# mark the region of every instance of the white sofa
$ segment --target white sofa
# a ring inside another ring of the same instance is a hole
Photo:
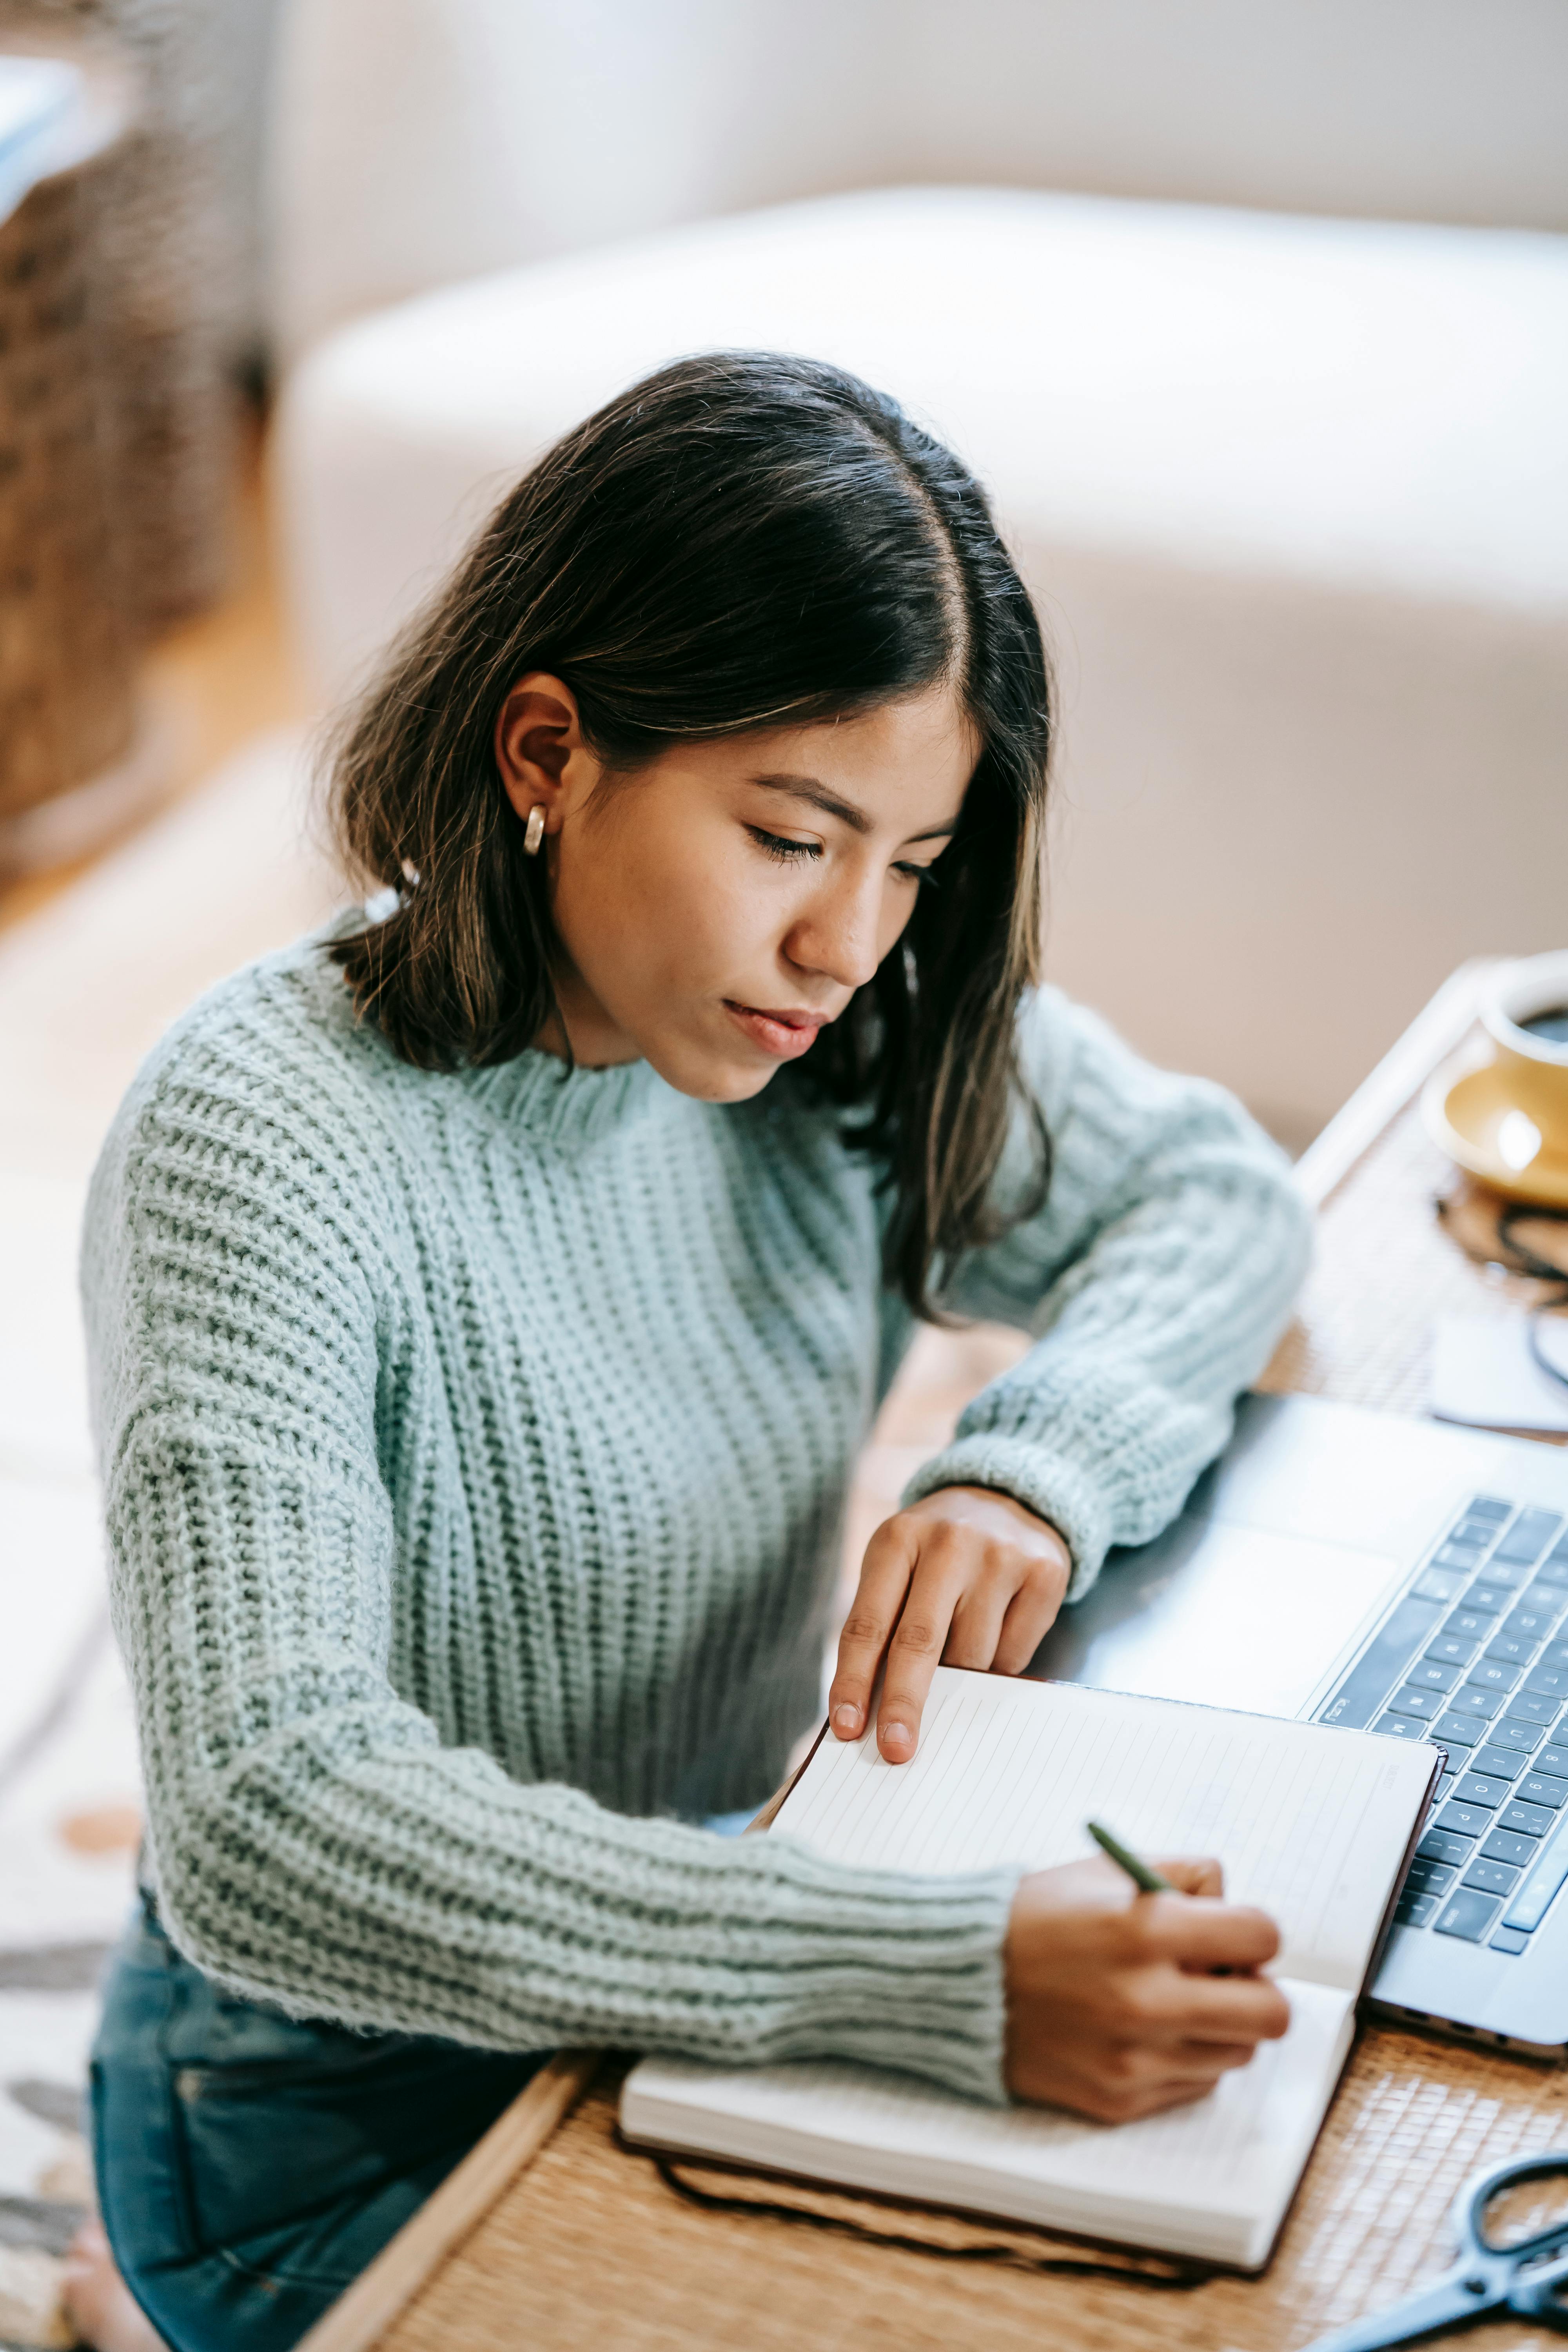
[[[273,335],[289,360],[347,320],[425,289],[634,234],[805,196],[911,183],[1002,184],[1337,215],[1568,230],[1568,12],[1555,0],[281,0],[272,143]]]
[[[979,467],[1038,596],[1061,670],[1064,728],[1050,938],[1053,969],[1154,1055],[1233,1084],[1290,1140],[1306,1139],[1453,964],[1470,951],[1559,944],[1568,838],[1568,239],[1538,233],[1348,222],[1017,191],[923,188],[772,207],[476,277],[316,335],[286,382],[277,457],[282,532],[300,633],[324,691],[342,688],[439,572],[487,505],[555,434],[637,373],[674,353],[722,343],[796,347],[841,360],[900,394]],[[722,44],[706,84],[666,128],[673,155],[650,200],[655,216],[740,184],[730,121],[731,179],[702,177]],[[495,32],[490,0],[397,0],[428,37],[417,65],[433,76],[439,35],[462,33],[468,71]],[[510,93],[521,146],[554,84],[521,72]],[[508,93],[474,98],[479,141]],[[461,253],[459,213],[447,204],[444,250]],[[331,299],[354,308],[349,266]]]

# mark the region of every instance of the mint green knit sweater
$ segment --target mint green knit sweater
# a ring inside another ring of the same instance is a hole
[[[170,1933],[193,1961],[242,1993],[300,2013],[512,2049],[610,2042],[740,2061],[839,2055],[915,2070],[988,2099],[1001,2096],[1002,1941],[1016,1873],[991,1870],[934,1879],[847,1869],[777,1835],[730,1842],[679,1819],[762,1801],[816,1710],[847,1491],[857,1453],[911,1334],[909,1315],[880,1286],[875,1172],[784,1077],[747,1106],[709,1106],[672,1092],[646,1065],[576,1073],[542,1054],[454,1076],[414,1070],[353,1017],[342,979],[310,941],[241,972],[202,1001],[148,1060],[110,1133],[89,1198],[84,1276],[117,1625],[139,1708],[156,1898]],[[1012,1493],[1065,1531],[1082,1591],[1110,1544],[1152,1537],[1227,1436],[1234,1394],[1263,1365],[1303,1267],[1306,1223],[1280,1156],[1218,1088],[1151,1071],[1092,1016],[1047,991],[1025,1009],[1026,1059],[1056,1139],[1056,1174],[1045,1212],[963,1267],[957,1303],[1040,1334],[1032,1353],[978,1398],[910,1492],[974,1482]]]

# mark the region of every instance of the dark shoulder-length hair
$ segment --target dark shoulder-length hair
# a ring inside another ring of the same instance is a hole
[[[1043,828],[1052,723],[1047,663],[1036,614],[973,474],[888,397],[839,369],[799,357],[742,352],[698,356],[664,368],[606,404],[550,450],[509,493],[337,730],[330,777],[334,829],[353,867],[396,894],[394,909],[333,943],[360,1009],[408,1062],[437,1070],[503,1062],[530,1046],[554,1007],[546,861],[528,857],[493,755],[496,719],[510,686],[528,670],[558,674],[576,695],[584,740],[616,776],[634,775],[674,743],[847,716],[950,679],[981,746],[956,834],[895,949],[795,1074],[842,1106],[852,1139],[881,1157],[891,1192],[886,1270],[917,1312],[931,1315],[945,1267],[1044,1197],[1050,1142],[1017,1068],[1015,1015],[1040,957]],[[996,1207],[997,1164],[1014,1118],[1032,1121],[1035,1173]]]

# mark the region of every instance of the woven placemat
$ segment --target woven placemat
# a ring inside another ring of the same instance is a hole
[[[1272,2264],[1258,2280],[1217,2274],[1188,2287],[1035,2272],[949,2257],[955,2246],[1002,2243],[1024,2259],[1093,2260],[1092,2251],[1070,2241],[753,2179],[749,2194],[806,2209],[797,2215],[701,2209],[670,2188],[653,2160],[619,2144],[616,2128],[617,2074],[610,2069],[525,2173],[520,2175],[383,2338],[383,2352],[577,2352],[588,2345],[643,2352],[896,2347],[902,2352],[1038,2352],[1041,2346],[1122,2352],[1152,2343],[1215,2352],[1295,2352],[1319,2332],[1394,2299],[1450,2260],[1447,2210],[1463,2181],[1482,2164],[1568,2142],[1568,2079],[1559,2070],[1373,2028],[1360,2039]],[[1547,2331],[1505,2322],[1475,2339],[1489,2347],[1547,2347]],[[724,2196],[745,2185],[723,2172],[681,2168],[684,2179]],[[810,2213],[863,2223],[866,2238],[816,2227]]]

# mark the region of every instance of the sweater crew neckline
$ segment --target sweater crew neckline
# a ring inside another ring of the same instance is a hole
[[[662,1088],[662,1083],[645,1059],[602,1068],[571,1066],[560,1057],[537,1048],[529,1048],[510,1062],[464,1073],[465,1094],[500,1122],[561,1148],[581,1148],[592,1144],[646,1112]]]
[[[534,1141],[570,1150],[585,1148],[645,1114],[668,1088],[645,1058],[599,1068],[571,1065],[556,1055],[531,1046],[509,1061],[484,1066],[468,1066],[441,1076],[444,1085],[457,1087],[465,1104],[506,1130],[527,1133]],[[374,1023],[363,1024],[356,1018],[342,976],[319,952],[312,956],[316,982],[331,1017],[374,1038],[378,1048],[395,1061],[398,1058]],[[376,902],[339,916],[278,959],[284,966],[295,966],[302,952],[319,951],[353,921],[362,921]]]

